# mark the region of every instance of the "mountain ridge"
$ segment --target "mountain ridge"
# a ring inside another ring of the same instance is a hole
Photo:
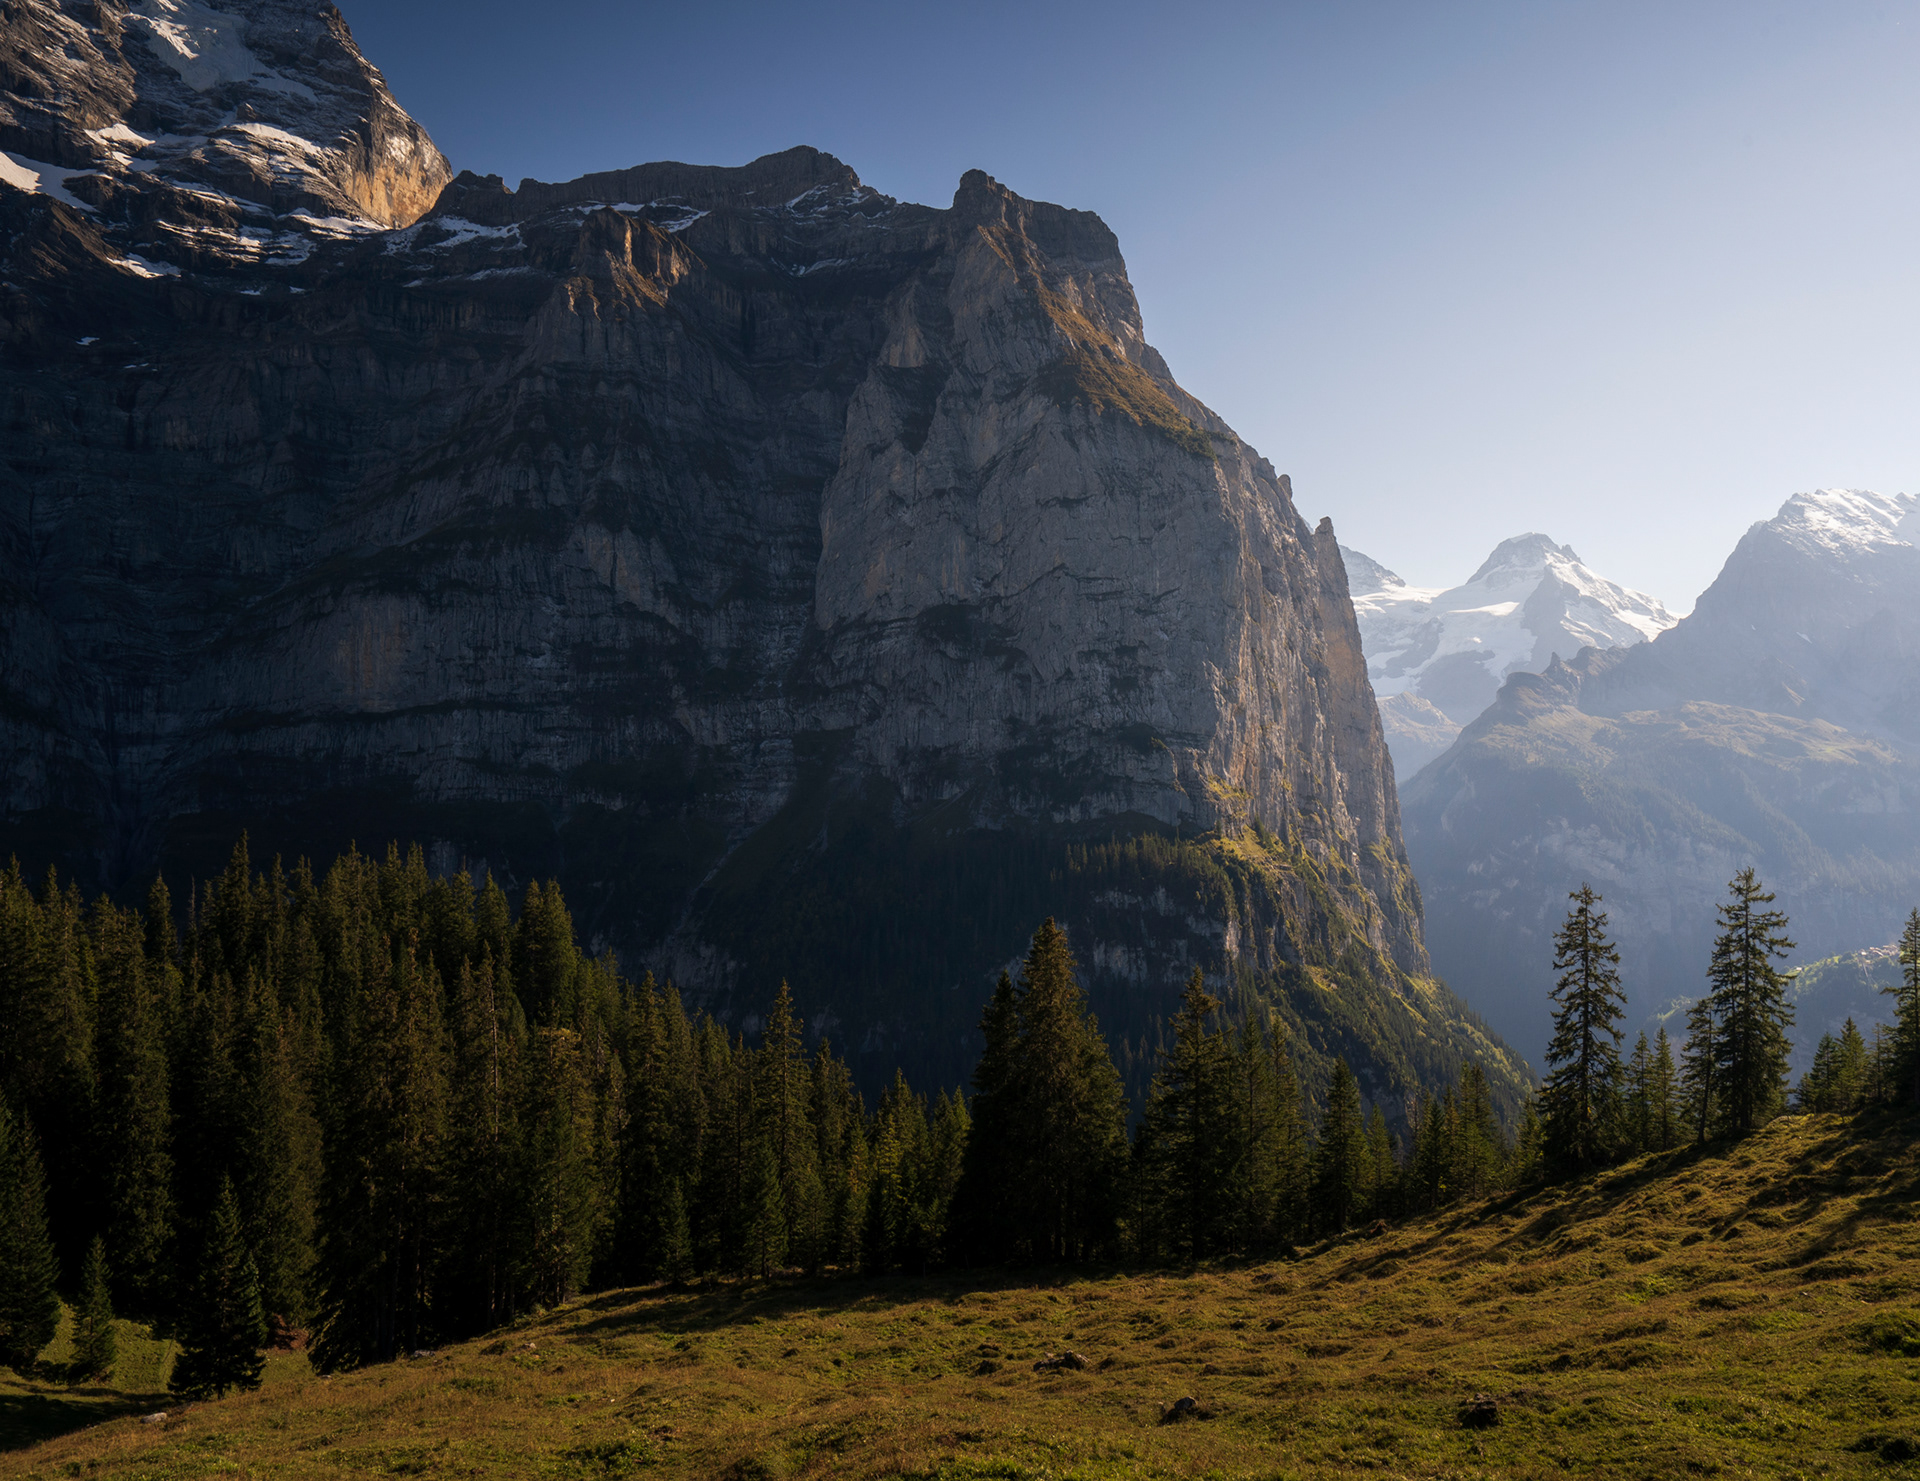
[[[738,167],[642,166],[556,186],[453,176],[422,216],[391,230],[275,218],[301,251],[244,251],[108,202],[89,212],[39,192],[0,189],[8,289],[0,292],[0,382],[13,409],[4,599],[5,848],[123,886],[149,868],[211,876],[244,826],[262,858],[417,838],[441,871],[465,861],[515,882],[557,875],[589,941],[668,975],[724,1014],[791,974],[821,1008],[814,1026],[935,1083],[963,1071],[984,987],[1046,913],[1068,920],[1104,1016],[1140,1043],[1195,963],[1284,1012],[1311,1065],[1347,1053],[1392,1110],[1468,1056],[1486,1058],[1509,1108],[1525,1076],[1429,973],[1390,775],[1332,526],[1308,527],[1283,476],[1177,384],[1147,340],[1116,239],[1094,214],[1025,200],[972,170],[945,211],[884,198],[833,157],[801,148]]]
[[[1572,657],[1585,647],[1609,648],[1646,640],[1671,626],[1674,621],[1657,599],[1626,589],[1590,570],[1573,549],[1534,531],[1501,541],[1464,584],[1452,588],[1416,588],[1368,557],[1346,550],[1350,565],[1361,562],[1353,596],[1369,667],[1399,776],[1406,780],[1447,749],[1463,727],[1493,704],[1501,682],[1512,673],[1541,671],[1557,656]]]
[[[1718,902],[1735,870],[1753,865],[1789,914],[1801,960],[1816,960],[1888,941],[1920,896],[1920,857],[1911,826],[1920,786],[1920,552],[1902,533],[1913,499],[1823,489],[1788,499],[1774,518],[1750,527],[1692,613],[1649,644],[1584,652],[1537,675],[1512,675],[1495,705],[1464,729],[1450,750],[1402,787],[1410,852],[1429,905],[1429,940],[1437,969],[1479,1005],[1505,1037],[1534,1054],[1545,1044],[1551,937],[1570,890],[1587,881],[1604,895],[1624,955],[1632,1019],[1650,1022],[1701,992]]]

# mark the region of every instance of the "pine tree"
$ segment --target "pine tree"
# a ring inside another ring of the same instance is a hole
[[[1716,1032],[1715,1092],[1723,1129],[1740,1136],[1750,1132],[1779,1109],[1784,1097],[1784,1080],[1790,1046],[1786,1032],[1793,1022],[1793,1011],[1785,996],[1790,977],[1774,969],[1773,959],[1786,956],[1795,944],[1784,935],[1787,919],[1783,912],[1761,908],[1774,902],[1751,868],[1741,871],[1729,885],[1731,899],[1719,908],[1721,933],[1716,941],[1708,977]]]
[[[30,1373],[40,1351],[51,1342],[58,1325],[59,1303],[55,1288],[58,1269],[47,1218],[45,1181],[35,1138],[29,1125],[11,1112],[4,1097],[0,1097],[0,1362],[25,1375]]]
[[[1012,1174],[1022,1214],[1015,1231],[1016,1244],[1028,1258],[1043,1262],[1086,1259],[1112,1241],[1127,1157],[1125,1097],[1117,1071],[1076,978],[1077,967],[1064,933],[1050,917],[1035,934],[1022,967],[1017,1003],[1019,1030],[1015,1164],[1001,1174]]]
[[[1667,1033],[1664,1024],[1657,1032],[1648,1089],[1648,1105],[1649,1145],[1652,1150],[1665,1151],[1677,1145],[1679,1138],[1679,1109],[1676,1099],[1678,1088],[1677,1074]]]
[[[1174,1044],[1153,1081],[1136,1146],[1136,1172],[1148,1206],[1142,1212],[1149,1227],[1159,1232],[1158,1253],[1179,1258],[1202,1258],[1223,1252],[1233,1244],[1236,1182],[1242,1137],[1233,1065],[1224,1028],[1216,1022],[1220,1001],[1206,991],[1201,971],[1195,967],[1187,983],[1173,1024]]]
[[[1680,1084],[1688,1120],[1698,1143],[1706,1140],[1717,1116],[1719,1029],[1712,995],[1703,996],[1690,1005],[1687,1018],[1688,1036],[1683,1046],[1680,1073]]]
[[[961,1181],[954,1200],[952,1254],[963,1265],[996,1263],[1014,1258],[1016,1212],[1010,1180],[1018,1153],[1019,1021],[1016,990],[1011,976],[1003,970],[981,1018],[982,1050],[973,1070],[972,1129],[966,1149]]]
[[[164,1009],[152,980],[172,967],[153,964],[150,946],[158,935],[162,952],[171,945],[171,921],[159,933],[127,912],[120,912],[102,898],[92,914],[92,932],[99,987],[97,1050],[99,1091],[97,1144],[101,1150],[105,1226],[114,1250],[114,1283],[124,1307],[148,1315],[158,1315],[165,1296],[167,1249],[173,1233],[172,1113]],[[164,887],[155,882],[164,909]]]
[[[746,1158],[746,1178],[742,1198],[745,1220],[743,1247],[743,1270],[766,1279],[785,1263],[787,1247],[788,1212],[781,1187],[777,1152],[769,1140],[760,1138]]]
[[[103,1240],[96,1236],[91,1245],[82,1273],[80,1300],[74,1310],[73,1354],[69,1364],[69,1381],[76,1382],[92,1380],[111,1381],[116,1361],[116,1341],[109,1284],[109,1269]]]
[[[1556,1160],[1577,1169],[1605,1161],[1614,1138],[1621,1068],[1618,1051],[1619,1021],[1625,1002],[1618,971],[1619,954],[1606,935],[1607,914],[1594,909],[1601,898],[1585,883],[1569,897],[1576,903],[1555,938],[1554,970],[1560,974],[1554,992],[1554,1032],[1546,1054],[1551,1070],[1542,1094],[1547,1147]]]
[[[1900,1095],[1914,1104],[1920,1104],[1920,907],[1911,911],[1900,940],[1898,956],[1901,972],[1899,985],[1882,989],[1895,997],[1895,1046],[1899,1065]]]
[[[802,1021],[795,1015],[788,983],[783,979],[765,1024],[755,1066],[758,1081],[756,1102],[764,1133],[774,1150],[788,1222],[785,1239],[786,1256],[813,1270],[823,1261],[826,1217],[817,1161],[817,1149],[809,1115],[809,1081],[802,1043]]]
[[[1463,1197],[1481,1197],[1496,1185],[1509,1155],[1493,1104],[1491,1087],[1483,1068],[1475,1062],[1464,1066],[1460,1079],[1455,1166],[1450,1180]]]
[[[1249,1022],[1240,1030],[1234,1052],[1239,1153],[1230,1188],[1236,1211],[1237,1247],[1247,1250],[1264,1251],[1300,1234],[1307,1219],[1310,1181],[1309,1151],[1302,1117],[1299,1088],[1279,1030],[1270,1019],[1267,1023]]]
[[[1623,1113],[1628,1155],[1637,1156],[1649,1151],[1652,1145],[1652,1096],[1654,1072],[1653,1053],[1643,1030],[1638,1035],[1633,1052],[1625,1067]]]
[[[1365,1198],[1371,1168],[1357,1080],[1343,1058],[1334,1064],[1314,1158],[1314,1193],[1317,1232],[1335,1235],[1345,1230],[1359,1214]]]
[[[1837,1078],[1838,1043],[1829,1032],[1819,1039],[1810,1067],[1803,1075],[1795,1093],[1802,1112],[1819,1113],[1835,1109],[1835,1089]]]
[[[321,1133],[277,998],[251,965],[245,969],[237,1047],[236,1096],[243,1113],[236,1143],[237,1188],[246,1221],[246,1236],[259,1272],[262,1299],[270,1319],[289,1329],[304,1327],[311,1313],[310,1285],[316,1260],[316,1213],[321,1175]]]
[[[571,1029],[541,1029],[533,1035],[529,1098],[522,1117],[525,1127],[525,1164],[516,1194],[524,1213],[526,1233],[523,1247],[531,1293],[542,1305],[557,1305],[581,1291],[591,1260],[601,1192],[593,1161],[593,1114],[578,1035]]]
[[[260,1350],[268,1337],[254,1260],[245,1245],[240,1210],[231,1179],[223,1178],[201,1253],[193,1294],[181,1311],[180,1343],[169,1385],[172,1392],[187,1398],[220,1398],[232,1389],[247,1390],[258,1388],[265,1364]]]

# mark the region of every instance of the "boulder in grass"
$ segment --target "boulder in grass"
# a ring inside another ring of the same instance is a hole
[[[1480,1393],[1461,1405],[1459,1416],[1462,1426],[1473,1429],[1483,1429],[1497,1426],[1499,1422],[1498,1402],[1490,1395]]]
[[[1183,1396],[1161,1410],[1161,1424],[1170,1424],[1190,1420],[1209,1420],[1214,1418],[1214,1411],[1204,1407],[1192,1396]]]
[[[1050,1372],[1063,1370],[1082,1371],[1091,1366],[1085,1358],[1073,1351],[1057,1355],[1050,1353],[1033,1364],[1035,1372]]]

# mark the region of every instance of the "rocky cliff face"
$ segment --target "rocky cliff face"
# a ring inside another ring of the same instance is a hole
[[[1117,1029],[1144,1033],[1188,962],[1235,967],[1296,1026],[1304,1053],[1351,1053],[1389,1101],[1470,1053],[1506,1062],[1427,970],[1390,773],[1332,528],[1302,522],[1286,480],[1176,384],[1146,340],[1115,238],[1090,214],[1023,200],[974,171],[942,211],[881,197],[832,157],[801,148],[733,170],[658,164],[557,185],[460,175],[416,221],[410,205],[439,160],[354,53],[338,70],[362,110],[340,136],[415,162],[364,187],[347,226],[263,188],[233,197],[271,213],[263,251],[170,226],[181,190],[150,201],[129,169],[38,191],[0,188],[0,384],[5,410],[7,845],[124,883],[159,863],[206,870],[246,823],[260,852],[420,838],[442,868],[466,859],[511,878],[558,873],[591,934],[741,1016],[788,972],[823,1030],[894,1058],[916,1045],[938,1073],[961,1065],[985,985],[1044,913],[1064,916]],[[172,100],[196,80],[103,7],[87,35]],[[5,22],[15,57],[57,16],[43,4]],[[263,6],[238,33],[262,68],[279,67]],[[350,196],[352,147],[298,188]],[[223,101],[288,97],[253,72],[211,89]],[[327,98],[307,71],[271,74]]]
[[[1719,904],[1735,871],[1753,865],[1790,915],[1803,962],[1887,942],[1920,896],[1920,850],[1913,825],[1920,791],[1920,563],[1910,497],[1828,489],[1790,498],[1776,517],[1749,530],[1693,613],[1652,642],[1602,653],[1591,649],[1538,675],[1516,675],[1455,745],[1403,789],[1410,850],[1428,899],[1434,961],[1524,1053],[1539,1054],[1548,1038],[1551,933],[1565,914],[1567,892],[1587,880],[1607,898],[1635,1018],[1659,1014],[1701,992]]]

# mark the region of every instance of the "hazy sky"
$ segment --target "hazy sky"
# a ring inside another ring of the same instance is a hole
[[[1462,581],[1501,537],[1536,528],[1572,545],[1601,572],[1686,610],[1743,531],[1795,491],[1828,484],[1904,491],[1920,483],[1920,195],[1920,4],[1537,0],[1522,4],[913,4],[639,4],[613,0],[340,0],[363,48],[459,168],[552,180],[657,159],[733,164],[802,142],[833,152],[885,193],[945,206],[962,171],[979,166],[1020,193],[1097,211],[1118,233],[1147,327],[1179,379],[1291,476],[1304,515],[1331,514],[1342,538],[1423,585]]]

